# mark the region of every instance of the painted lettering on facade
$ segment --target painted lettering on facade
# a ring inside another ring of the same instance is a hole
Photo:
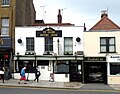
[[[36,37],[62,37],[62,30],[56,30],[49,28],[47,28],[41,31],[36,31]]]
[[[120,62],[120,55],[113,55],[111,56],[107,56],[107,62]]]
[[[85,61],[106,61],[106,58],[104,57],[85,57]]]

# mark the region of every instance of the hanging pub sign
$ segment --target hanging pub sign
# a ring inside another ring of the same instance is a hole
[[[84,57],[84,61],[106,61],[106,57]]]
[[[6,49],[7,48],[11,48],[11,38],[9,37],[0,37],[0,48],[5,48]]]
[[[54,30],[53,28],[49,27],[50,28],[46,28],[41,31],[36,31],[36,37],[62,37],[62,30]]]

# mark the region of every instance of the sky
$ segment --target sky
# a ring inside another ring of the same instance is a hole
[[[103,10],[107,10],[108,12],[108,17],[115,23],[120,26],[120,0],[33,0],[34,6],[35,6],[36,14],[36,19],[39,20],[43,19],[45,23],[57,23],[57,19],[58,9],[61,9],[62,17],[62,22],[64,23],[68,23],[75,24],[77,26],[83,26],[84,22],[86,25],[87,30],[88,30],[98,22],[101,18],[101,11]]]

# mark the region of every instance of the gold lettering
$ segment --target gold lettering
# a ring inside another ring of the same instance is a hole
[[[49,34],[40,34],[40,36],[49,36]]]
[[[51,34],[56,32],[54,31],[49,30],[47,33]]]
[[[46,33],[46,31],[43,31],[43,33]]]
[[[51,34],[51,36],[58,36],[58,34]]]

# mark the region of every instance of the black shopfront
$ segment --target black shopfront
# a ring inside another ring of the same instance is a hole
[[[11,78],[7,76],[10,76],[12,74],[8,74],[11,72],[11,69],[13,65],[11,64],[13,64],[12,61],[12,49],[11,38],[9,37],[0,37],[0,65],[1,69],[3,66],[5,70],[5,75],[6,79]]]
[[[85,57],[84,60],[84,82],[87,83],[102,83],[107,84],[107,66],[106,57]]]

